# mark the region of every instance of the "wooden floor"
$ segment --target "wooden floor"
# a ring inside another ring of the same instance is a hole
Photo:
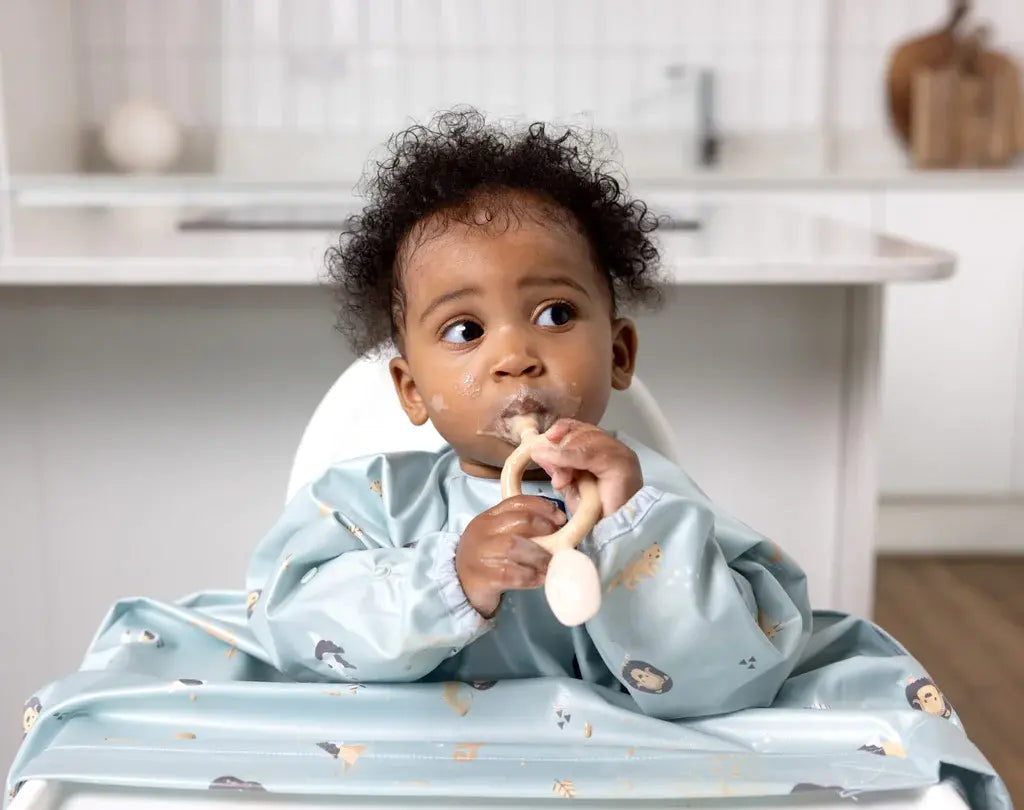
[[[1016,807],[1024,807],[1024,557],[988,558],[883,557],[878,564],[875,621],[903,643],[922,664],[956,709],[971,739],[985,755],[1007,784]]]

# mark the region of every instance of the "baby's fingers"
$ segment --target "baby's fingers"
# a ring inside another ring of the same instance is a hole
[[[590,424],[569,418],[561,418],[544,434],[550,443],[557,444],[561,442],[568,434],[578,431],[593,428]]]
[[[513,562],[531,568],[542,575],[546,573],[551,554],[531,539],[517,537],[515,542],[508,552],[508,558]]]
[[[538,570],[530,566],[518,563],[507,558],[499,563],[493,563],[495,584],[500,591],[533,589],[543,585],[546,570]]]
[[[608,452],[609,445],[616,441],[609,435],[595,426],[564,420],[558,423],[545,434],[548,442],[538,442],[533,448],[531,454],[534,461],[542,467],[553,466],[571,467],[577,469],[586,468],[594,453]]]
[[[570,468],[557,467],[550,473],[552,488],[561,494],[570,513],[575,513],[579,502],[579,494],[577,482],[577,471]]]
[[[544,464],[537,462],[540,467],[550,476],[552,488],[558,491],[562,491],[572,481],[575,476],[575,472],[572,468],[558,466],[550,463]]]
[[[574,478],[561,489],[562,494],[565,500],[566,506],[570,513],[575,513],[578,508],[580,500],[580,495],[578,486]]]
[[[525,520],[531,517],[560,525],[565,522],[565,517],[555,504],[548,499],[532,495],[517,495],[504,500],[484,514],[490,519],[500,521],[513,520],[518,517]],[[542,529],[541,531],[550,531],[554,530]]]

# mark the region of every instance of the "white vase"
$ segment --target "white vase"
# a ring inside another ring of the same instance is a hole
[[[156,173],[167,169],[180,156],[182,145],[181,129],[168,110],[153,102],[141,98],[124,102],[114,109],[102,131],[102,144],[106,155],[112,164],[123,171],[134,173]]]

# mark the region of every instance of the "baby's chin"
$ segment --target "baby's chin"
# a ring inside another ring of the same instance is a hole
[[[460,457],[460,466],[465,473],[473,477],[487,479],[500,480],[502,467]],[[540,481],[545,482],[550,481],[550,476],[542,469],[532,465],[523,472],[522,481]]]
[[[494,478],[499,478],[506,460],[516,447],[496,439],[487,442],[487,446],[481,446],[477,443],[473,446],[462,446],[452,445],[459,459],[463,470],[477,477]],[[523,480],[549,480],[548,474],[541,468],[532,463],[527,468],[523,476]]]

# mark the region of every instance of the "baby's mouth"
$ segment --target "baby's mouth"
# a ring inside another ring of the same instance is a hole
[[[542,421],[543,417],[549,413],[548,405],[532,394],[528,393],[514,399],[499,413],[499,419],[510,420],[514,417],[528,416],[537,418],[538,422]]]
[[[533,389],[523,388],[508,397],[492,419],[479,433],[494,436],[510,444],[516,445],[520,444],[520,430],[525,417],[535,421],[537,430],[542,433],[549,429],[560,417],[555,394],[541,389]]]

